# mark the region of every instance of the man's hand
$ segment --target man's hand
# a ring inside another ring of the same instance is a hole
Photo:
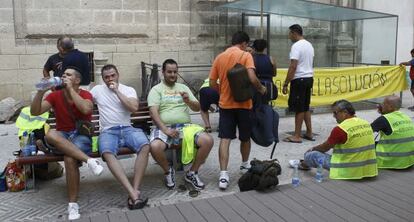
[[[187,92],[179,92],[183,100],[186,104],[190,102],[189,96]]]
[[[119,90],[118,89],[119,84],[115,82],[111,82],[109,85],[109,88],[113,91],[115,92]]]
[[[265,95],[267,90],[268,89],[264,86],[262,86],[260,91],[258,92],[262,95]]]
[[[168,128],[164,131],[162,132],[164,133],[170,137],[175,138],[179,138],[179,131],[175,129]]]
[[[72,81],[70,79],[66,78],[62,78],[63,85],[64,85],[67,90],[69,90],[73,88]]]
[[[282,93],[285,94],[287,94],[288,90],[287,86],[288,88],[288,85],[284,84],[282,89]]]

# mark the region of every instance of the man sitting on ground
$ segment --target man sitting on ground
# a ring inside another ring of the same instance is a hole
[[[81,74],[74,68],[69,67],[64,72],[62,77],[64,89],[52,92],[42,101],[43,96],[48,89],[44,90],[39,90],[35,96],[31,105],[31,114],[36,116],[48,111],[53,108],[56,119],[56,130],[49,130],[46,136],[46,142],[51,145],[64,154],[64,161],[65,165],[69,204],[68,208],[69,220],[80,219],[79,208],[77,201],[79,190],[79,182],[80,178],[79,171],[79,161],[87,163],[87,165],[95,175],[101,175],[103,168],[98,160],[88,157],[87,154],[91,152],[91,138],[77,133],[75,122],[81,120],[90,121],[92,117],[92,108],[93,110],[92,96],[89,92],[79,88],[81,80]]]
[[[162,71],[164,78],[162,82],[152,88],[149,93],[148,98],[148,104],[151,116],[156,126],[151,133],[150,139],[151,143],[151,153],[153,157],[158,163],[165,173],[165,183],[167,188],[171,189],[175,187],[174,169],[169,164],[164,152],[166,148],[172,144],[172,141],[179,139],[185,127],[189,126],[191,121],[189,113],[189,108],[194,111],[200,111],[200,105],[188,87],[177,82],[178,67],[177,62],[172,59],[167,59],[162,66]],[[196,148],[196,154],[192,161],[192,165],[189,171],[185,173],[185,180],[193,185],[195,189],[199,190],[204,189],[204,184],[200,179],[198,175],[198,171],[201,164],[204,163],[213,145],[213,139],[209,134],[204,132],[202,127],[198,126],[191,130],[190,135],[183,133],[183,137],[191,141],[185,146],[193,149]]]
[[[401,105],[401,99],[396,95],[386,97],[381,105],[379,105],[378,110],[382,115],[375,120],[371,125],[374,132],[380,132],[380,139],[376,145],[378,168],[400,169],[404,169],[414,165],[414,124],[409,116],[399,110]]]
[[[375,177],[378,173],[373,132],[368,122],[355,116],[355,110],[350,102],[343,100],[339,100],[332,104],[333,115],[338,124],[331,132],[330,136],[325,142],[310,149],[304,155],[304,160],[290,160],[289,163],[292,168],[298,163],[298,168],[304,170],[317,167],[321,160],[325,169],[330,170],[330,179],[360,179],[366,177]],[[333,147],[333,152],[332,156],[326,153]]]
[[[106,161],[108,166],[112,173],[126,190],[129,196],[128,201],[128,206],[130,210],[143,208],[146,204],[149,198],[143,198],[139,188],[148,162],[148,156],[150,148],[148,139],[141,129],[135,128],[131,126],[130,119],[131,112],[138,111],[138,103],[136,91],[132,88],[119,83],[119,74],[116,66],[109,64],[101,68],[101,73],[104,84],[95,86],[91,91],[95,102],[98,106],[100,116],[99,121],[100,125],[99,148],[102,158]],[[116,156],[120,148],[125,146],[137,154],[134,167],[134,175],[133,184],[130,183],[125,173]]]

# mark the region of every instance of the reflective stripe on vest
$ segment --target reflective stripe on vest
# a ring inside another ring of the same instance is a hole
[[[364,177],[369,177],[376,176],[378,173],[376,161],[375,146],[372,128],[368,122],[357,117],[353,117],[345,120],[338,125],[347,135],[347,141],[343,144],[338,144],[334,147],[330,165],[330,178],[335,179],[360,179]]]
[[[376,147],[378,163],[378,168],[400,169],[404,169],[413,165],[414,165],[414,124],[409,116],[399,111],[394,111],[394,112],[386,114],[384,116],[390,125],[392,129],[392,133],[389,135],[385,135],[381,130],[380,132],[381,138]]]
[[[362,147],[354,148],[342,149],[338,148],[333,150],[333,153],[356,153],[364,151],[373,149],[373,150],[375,149],[375,145],[373,144],[371,145],[364,146]]]
[[[24,131],[31,132],[36,129],[39,129],[43,127],[46,121],[49,116],[48,112],[41,114],[43,115],[36,116],[32,116],[30,112],[30,107],[24,107],[21,111],[16,121],[16,127],[19,128],[18,136],[22,135]]]

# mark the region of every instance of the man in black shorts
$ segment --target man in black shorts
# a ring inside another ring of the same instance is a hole
[[[209,114],[208,112],[211,107],[212,104],[216,104],[218,108],[219,95],[217,91],[209,86],[209,79],[207,78],[204,82],[199,91],[200,99],[200,111],[202,119],[204,123],[205,129],[206,132],[211,133],[212,131],[210,122],[209,118]]]
[[[301,143],[303,139],[314,141],[311,123],[311,114],[309,110],[309,106],[311,98],[311,91],[313,84],[313,64],[314,50],[311,43],[304,39],[302,27],[297,24],[295,24],[289,27],[289,38],[293,43],[290,53],[290,63],[287,75],[283,87],[282,92],[287,95],[287,88],[290,82],[290,91],[288,103],[290,112],[295,112],[295,128],[294,135],[286,138],[282,141],[296,143]],[[305,122],[306,128],[306,134],[301,135],[302,122]]]

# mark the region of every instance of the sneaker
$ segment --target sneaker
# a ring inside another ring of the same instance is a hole
[[[91,158],[90,157],[87,161],[87,165],[89,169],[93,172],[93,174],[98,176],[103,172],[103,168],[98,160]]]
[[[288,163],[290,168],[294,168],[297,164],[299,170],[310,170],[310,167],[306,167],[301,163],[305,160],[294,159],[293,160],[289,160]]]
[[[227,188],[229,184],[229,177],[227,173],[227,172],[225,173],[220,173],[219,184],[219,188],[222,190],[228,189]]]
[[[240,172],[241,174],[245,174],[249,170],[251,166],[249,164],[245,165],[242,164],[240,167]]]
[[[170,167],[168,171],[168,173],[169,174],[165,175],[165,184],[168,189],[172,189],[174,188],[176,184],[175,183],[175,173],[174,169]]]
[[[75,220],[80,218],[79,209],[79,205],[76,203],[69,203],[68,206],[68,220]]]
[[[204,184],[200,179],[197,173],[191,173],[189,172],[185,174],[185,181],[192,184],[192,185],[196,190],[200,190],[204,189],[205,185]]]

